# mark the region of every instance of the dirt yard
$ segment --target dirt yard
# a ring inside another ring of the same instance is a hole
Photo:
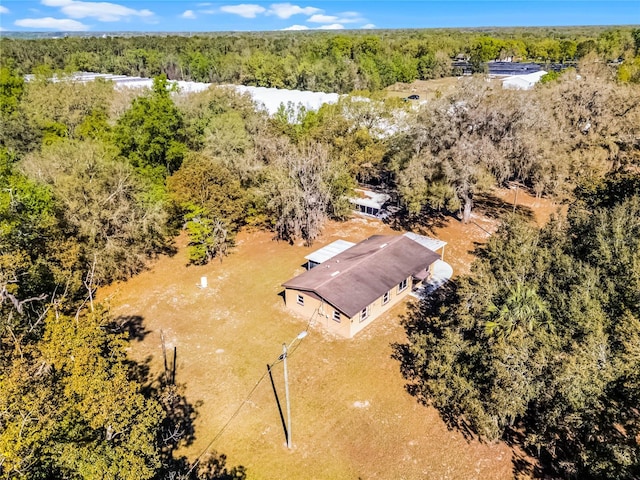
[[[431,80],[417,80],[411,83],[396,83],[390,86],[385,89],[389,96],[406,98],[410,95],[417,94],[420,96],[420,100],[433,100],[437,96],[449,94],[454,91],[459,82],[458,78],[454,77],[448,77],[444,78]]]
[[[469,79],[469,77],[446,77],[442,78],[429,80],[416,80],[411,83],[396,83],[386,88],[387,95],[391,97],[399,97],[404,98],[416,94],[420,96],[419,101],[430,101],[441,96],[445,96],[454,92],[456,88],[460,85],[461,79]],[[501,87],[500,79],[489,79],[490,82],[497,87]]]
[[[169,352],[177,347],[177,382],[185,385],[186,398],[197,407],[195,441],[183,452],[195,459],[222,430],[211,448],[228,456],[228,465],[245,465],[250,479],[514,479],[511,447],[503,443],[486,444],[466,439],[460,432],[448,430],[435,409],[418,404],[405,390],[398,363],[391,359],[391,343],[404,341],[404,331],[398,323],[406,305],[397,306],[351,340],[332,337],[312,322],[307,336],[293,349],[288,362],[291,403],[293,449],[288,450],[272,386],[265,374],[267,364],[274,362],[282,351],[283,342],[288,343],[307,327],[308,319],[295,317],[284,307],[281,284],[303,270],[304,255],[339,238],[357,242],[373,234],[399,234],[380,221],[356,217],[345,223],[330,223],[312,248],[273,241],[269,232],[242,232],[230,256],[202,267],[186,267],[185,237],[177,239],[178,254],[158,259],[149,270],[124,283],[113,285],[98,292],[100,300],[109,304],[114,315],[142,317],[145,338],[132,344],[130,356],[140,361],[149,360],[153,371],[162,371],[161,330]],[[500,191],[486,199],[466,226],[453,219],[431,228],[429,233],[448,242],[444,259],[453,265],[455,274],[467,273],[475,244],[484,241],[497,224],[496,216],[510,210],[515,191]],[[518,207],[543,223],[556,208],[548,202],[539,201],[519,192]],[[285,411],[282,363],[273,367],[275,386]],[[197,288],[202,275],[208,278],[208,288]],[[250,399],[244,401],[261,378]]]

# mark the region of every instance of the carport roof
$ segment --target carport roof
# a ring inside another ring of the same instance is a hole
[[[313,252],[304,258],[315,263],[320,264],[341,253],[355,245],[355,243],[340,239],[339,239]]]

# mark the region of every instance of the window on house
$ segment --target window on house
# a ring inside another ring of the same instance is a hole
[[[382,300],[382,305],[384,305],[389,302],[390,296],[390,292],[388,291],[383,295]]]
[[[407,279],[404,279],[403,281],[399,283],[398,288],[398,292],[400,292],[406,289],[408,284]]]
[[[341,322],[341,316],[339,311],[335,310],[333,312],[333,320],[337,322]]]
[[[304,297],[301,295],[297,295],[297,302],[299,305],[304,306]]]
[[[361,312],[360,316],[360,320],[361,322],[368,318],[369,314],[369,308],[367,305]]]

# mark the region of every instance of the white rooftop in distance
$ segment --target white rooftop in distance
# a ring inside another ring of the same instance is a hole
[[[290,103],[296,112],[301,106],[308,110],[317,111],[324,103],[336,103],[340,97],[337,93],[313,92],[298,90],[289,90],[282,88],[253,87],[244,85],[226,85],[241,93],[248,93],[256,105],[264,108],[269,115],[274,115],[283,104],[286,108]],[[154,79],[138,77],[129,77],[125,75],[116,75],[109,73],[77,72],[62,78],[54,75],[51,81],[56,82],[67,80],[83,83],[93,81],[99,78],[112,81],[117,89],[126,88],[152,88]],[[179,80],[169,80],[170,84],[177,85],[182,93],[199,92],[207,89],[214,84],[199,82],[190,82]],[[30,81],[34,79],[34,75],[25,75],[25,80]]]
[[[447,242],[429,237],[421,235],[411,232],[407,232],[403,235],[411,239],[434,252],[447,245]]]
[[[503,88],[510,89],[528,90],[532,88],[547,72],[543,70],[531,73],[523,75],[515,75],[504,78],[502,81]]]
[[[339,239],[333,242],[320,249],[313,252],[304,258],[315,263],[320,264],[326,261],[350,248],[355,245],[355,243]]]
[[[323,104],[327,103],[331,104],[337,102],[340,96],[336,93],[331,93],[293,90],[273,88],[236,85],[231,86],[239,93],[248,93],[256,104],[261,106],[267,111],[269,115],[275,115],[282,104],[286,107],[291,104],[296,111],[300,106],[309,111],[317,111]]]
[[[324,103],[336,103],[340,96],[336,93],[317,92],[237,85],[225,85],[234,89],[239,93],[248,93],[256,105],[263,108],[270,115],[274,115],[283,104],[286,108],[291,104],[296,112],[301,106],[308,110],[317,111]],[[73,81],[83,83],[101,78],[105,80],[113,81],[116,89],[129,88],[151,88],[154,79],[121,75],[86,72],[77,72],[65,77],[52,76],[52,82],[64,81]],[[213,84],[209,83],[186,81],[175,81],[169,80],[168,83],[176,85],[181,92],[198,92],[206,90]],[[35,75],[26,75],[25,80],[30,81],[34,79]]]

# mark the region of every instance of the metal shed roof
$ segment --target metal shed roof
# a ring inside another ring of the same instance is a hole
[[[361,205],[379,209],[391,198],[388,194],[383,193],[379,193],[368,190],[360,189],[353,190],[358,194],[363,196],[349,198],[351,202],[357,205]]]
[[[447,245],[447,242],[437,239],[421,235],[412,232],[408,232],[403,235],[408,238],[433,251],[436,251],[441,248]]]
[[[355,245],[355,243],[339,239],[319,249],[304,257],[306,259],[312,262],[320,264],[326,261],[343,252],[349,248]]]

